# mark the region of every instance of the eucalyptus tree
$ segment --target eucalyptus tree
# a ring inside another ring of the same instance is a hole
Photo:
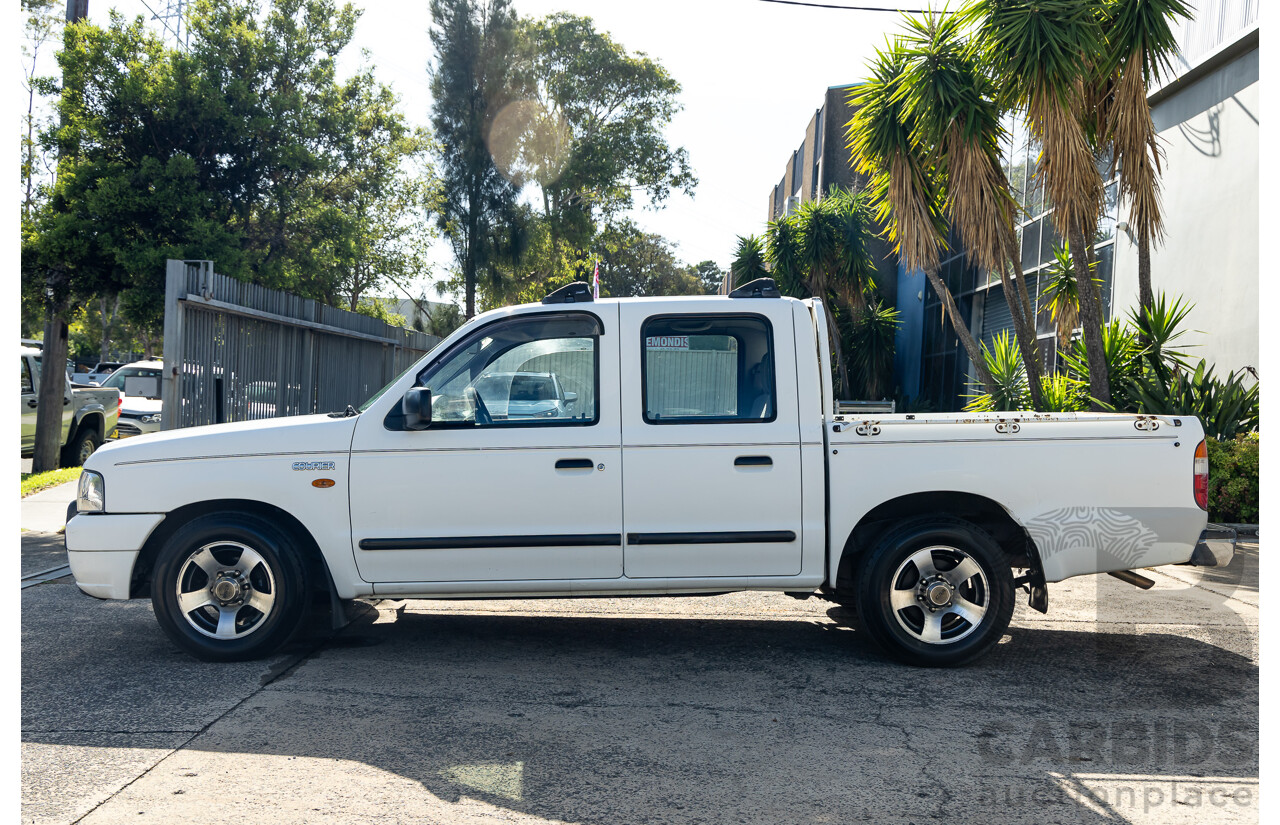
[[[508,0],[430,0],[433,25],[429,36],[436,53],[429,78],[432,97],[432,125],[438,145],[442,198],[438,224],[451,243],[465,292],[465,315],[469,318],[475,314],[476,283],[491,271],[494,258],[500,256],[500,226],[513,224],[519,187],[498,170],[485,140],[497,114],[513,97],[513,81],[509,58],[517,44],[516,18]]]
[[[945,210],[945,187],[935,158],[922,140],[923,133],[902,92],[910,58],[898,42],[890,41],[871,61],[868,80],[854,91],[850,101],[857,111],[846,127],[846,144],[857,172],[868,177],[867,193],[878,220],[902,262],[909,270],[922,270],[943,305],[946,316],[987,393],[996,393],[996,387],[981,350],[960,314],[951,291],[937,274],[948,232]]]
[[[1090,139],[1087,116],[1092,98],[1087,92],[1105,50],[1100,4],[1083,0],[971,0],[960,13],[960,21],[971,27],[974,52],[993,75],[1001,107],[1025,113],[1029,130],[1043,147],[1037,171],[1053,209],[1052,219],[1060,235],[1068,240],[1080,297],[1080,321],[1089,364],[1090,392],[1093,409],[1107,409],[1110,399],[1106,354],[1103,339],[1103,310],[1099,287],[1089,273],[1089,264],[1093,259],[1092,243],[1103,204],[1103,183],[1097,160],[1099,142]]]
[[[1036,339],[1036,317],[1021,269],[1021,255],[1016,233],[1017,205],[1001,163],[1002,147],[1006,134],[992,81],[961,36],[961,24],[956,16],[930,13],[906,19],[906,33],[899,42],[906,59],[898,93],[904,102],[906,115],[915,125],[917,144],[922,147],[944,184],[943,205],[949,222],[963,243],[967,259],[982,269],[999,274],[1012,317],[1015,338],[1026,372],[1031,402],[1035,409],[1042,409],[1040,357]]]
[[[1110,94],[1102,129],[1112,148],[1112,175],[1118,170],[1120,197],[1130,203],[1128,221],[1137,233],[1139,290],[1139,304],[1143,312],[1150,311],[1154,301],[1151,279],[1150,245],[1163,239],[1159,179],[1162,153],[1151,116],[1148,95],[1151,84],[1161,72],[1167,72],[1177,47],[1171,24],[1175,18],[1191,16],[1187,6],[1180,0],[1112,0],[1107,7],[1107,17],[1105,29],[1106,53],[1099,82],[1109,87]]]

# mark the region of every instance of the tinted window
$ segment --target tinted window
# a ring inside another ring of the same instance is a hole
[[[20,372],[21,374],[21,392],[25,394],[34,392],[32,379],[29,364],[26,358],[20,358],[21,364]]]
[[[651,317],[642,327],[645,421],[656,424],[675,423],[756,422],[771,421],[777,416],[771,329],[767,321],[759,316],[681,316]]]

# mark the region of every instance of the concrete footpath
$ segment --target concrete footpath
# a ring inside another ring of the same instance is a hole
[[[21,499],[20,525],[23,531],[41,533],[58,533],[65,527],[67,506],[76,498],[78,482],[73,481],[44,490]]]

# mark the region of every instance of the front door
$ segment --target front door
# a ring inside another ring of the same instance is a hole
[[[795,343],[790,301],[743,299],[741,312],[700,312],[696,303],[683,302],[676,313],[655,312],[652,304],[631,303],[621,306],[625,520],[625,575],[630,578],[730,578],[797,575],[801,569],[801,458],[795,378]]]
[[[622,576],[622,478],[617,373],[618,345],[617,306],[606,304],[582,310],[520,314],[489,323],[449,348],[426,366],[415,384],[432,390],[432,427],[418,431],[397,430],[395,421],[365,413],[357,424],[352,446],[350,483],[353,551],[362,577],[371,582],[479,582],[616,578]]]

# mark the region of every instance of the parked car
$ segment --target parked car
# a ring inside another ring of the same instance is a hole
[[[60,465],[66,467],[81,465],[116,427],[120,408],[120,393],[114,389],[80,389],[67,385],[64,392],[62,426],[59,442],[61,446]],[[34,452],[39,389],[41,380],[42,354],[40,349],[21,347],[20,351],[21,395],[21,455],[28,456]]]
[[[557,376],[552,373],[518,372],[494,372],[487,374],[473,382],[475,403],[484,405],[486,413],[494,420],[505,420],[514,421],[538,418],[571,418],[578,394],[563,389]]]
[[[86,373],[73,373],[72,378],[73,382],[79,385],[90,386],[103,386],[107,378],[125,364],[121,362],[98,362],[93,369]]]
[[[89,460],[66,531],[70,565],[81,590],[100,598],[150,597],[159,624],[177,645],[202,659],[232,660],[268,654],[299,630],[312,598],[486,598],[702,594],[751,589],[817,597],[856,607],[865,635],[905,662],[924,665],[960,665],[991,649],[1005,634],[1019,586],[1041,612],[1048,610],[1048,583],[1105,572],[1142,584],[1141,569],[1166,564],[1222,565],[1231,559],[1234,541],[1205,532],[1208,470],[1202,425],[1194,417],[1083,413],[836,415],[825,310],[820,300],[784,298],[767,278],[725,296],[594,301],[584,284],[561,288],[539,303],[477,315],[357,410],[192,428],[109,445]],[[482,390],[495,373],[550,374],[577,394],[573,416],[533,417],[499,417]]]
[[[161,426],[161,381],[164,364],[160,361],[152,360],[120,365],[104,380],[102,386],[119,390],[123,398],[116,435],[119,439],[160,431]]]

